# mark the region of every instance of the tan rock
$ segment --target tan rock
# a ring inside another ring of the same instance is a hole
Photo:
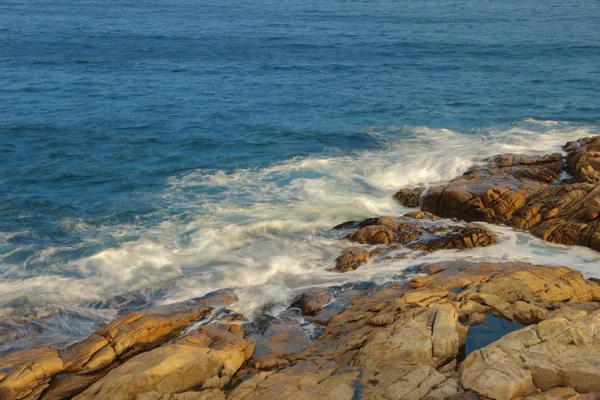
[[[66,372],[92,373],[108,366],[116,359],[124,360],[136,354],[156,347],[170,339],[177,337],[182,330],[190,325],[192,321],[196,320],[209,313],[211,309],[207,307],[197,305],[194,301],[190,301],[160,308],[153,309],[141,312],[133,312],[118,318],[95,332],[86,340],[69,347],[61,352],[61,357],[64,361]]]
[[[170,344],[166,345],[134,357],[112,371],[75,398],[79,400],[104,398],[115,400],[132,400],[145,393],[156,392],[160,394],[178,393],[198,387],[205,389],[221,388],[229,381],[231,377],[252,354],[255,344],[244,338],[242,331],[210,326],[205,326]]]
[[[254,367],[258,369],[267,369],[289,365],[289,363],[305,356],[304,350],[310,342],[299,325],[290,323],[275,323],[270,325],[262,335],[250,337],[256,342],[255,350],[252,359],[254,362]]]
[[[162,394],[155,391],[143,394],[137,396],[135,400],[225,400],[225,395],[222,390],[216,389],[206,390],[198,392],[187,392],[176,394]]]
[[[34,349],[13,353],[6,356],[0,357],[0,398],[5,400],[22,399],[37,399],[41,393],[48,385],[51,377],[63,369],[63,362],[60,358],[57,350],[46,347]]]
[[[580,393],[587,393],[600,390],[600,311],[589,315],[581,316],[570,321],[563,318],[554,318],[511,333],[484,348],[470,354],[460,367],[459,371],[460,381],[465,388],[475,391],[482,396],[494,399],[512,399],[560,387],[569,387]]]

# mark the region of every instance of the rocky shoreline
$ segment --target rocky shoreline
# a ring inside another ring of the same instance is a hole
[[[87,339],[63,349],[44,347],[11,353],[0,358],[0,399],[118,399],[145,400],[280,399],[600,399],[600,284],[565,266],[544,266],[525,263],[454,261],[424,264],[404,274],[404,279],[379,285],[371,282],[310,290],[297,297],[286,310],[274,316],[266,311],[250,322],[227,308],[238,300],[233,290],[220,290],[203,297],[163,307],[127,313],[91,334]],[[445,185],[428,189],[422,186],[399,191],[394,197],[407,206],[422,209],[405,215],[346,222],[333,229],[347,231],[346,239],[355,243],[338,257],[332,273],[344,273],[380,259],[415,257],[442,250],[462,250],[495,245],[497,237],[475,221],[508,225],[554,243],[586,246],[600,251],[600,136],[566,143],[565,153],[540,156],[506,154],[493,157]]]

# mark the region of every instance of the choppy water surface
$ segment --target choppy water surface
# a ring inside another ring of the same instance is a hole
[[[325,271],[346,244],[328,229],[341,221],[406,212],[390,196],[401,187],[447,181],[484,157],[503,152],[541,153],[559,150],[564,141],[600,133],[600,4],[597,0],[575,2],[405,1],[186,1],[108,2],[66,0],[37,2],[10,0],[0,4],[0,353],[41,343],[61,345],[85,336],[125,307],[163,304],[198,296],[222,287],[237,287],[241,302],[233,307],[249,316],[254,306],[287,301],[303,288],[370,279],[384,281],[418,261],[405,260],[373,263],[345,275]],[[501,237],[499,245],[466,253],[446,251],[430,255],[418,262],[458,258],[526,261],[571,266],[590,276],[600,276],[600,254],[587,249],[556,246],[504,227],[490,227]]]

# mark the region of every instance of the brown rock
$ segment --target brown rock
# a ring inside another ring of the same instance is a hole
[[[600,136],[567,143],[565,147],[567,154],[567,171],[574,177],[569,181],[557,182],[564,165],[559,154],[542,156],[500,155],[488,160],[486,167],[476,166],[448,184],[429,190],[422,200],[422,209],[444,217],[455,217],[470,221],[481,221],[506,224],[519,229],[531,231],[535,236],[554,243],[586,246],[600,251]]]
[[[470,221],[482,221],[494,223],[506,223],[533,197],[548,187],[559,179],[562,168],[562,158],[559,153],[545,156],[527,156],[511,154],[499,155],[488,160],[486,167],[477,166],[473,167],[460,177],[455,179],[447,185],[430,189],[423,199],[423,210],[445,217],[454,217]]]
[[[347,249],[336,259],[336,271],[343,272],[353,270],[366,263],[368,259],[379,256],[397,249],[399,245],[404,245],[407,250],[433,252],[448,249],[456,249],[461,250],[492,245],[497,241],[494,234],[482,228],[473,225],[455,221],[439,221],[439,218],[429,213],[419,212],[413,212],[397,218],[389,217],[378,219],[375,224],[370,224],[351,233],[347,238],[360,244],[381,245],[374,249],[355,247]],[[395,259],[403,255],[394,255]]]
[[[48,385],[51,377],[63,369],[63,363],[56,349],[45,347],[13,353],[6,356],[0,357],[0,398],[5,400],[22,399],[32,400],[38,398],[41,393]]]
[[[563,147],[567,154],[567,167],[570,174],[574,177],[576,181],[581,182],[595,183],[600,181],[600,136],[579,139],[581,140],[569,142]]]
[[[569,321],[563,318],[554,318],[509,334],[484,348],[470,354],[461,365],[459,371],[460,381],[464,387],[488,398],[497,399],[512,399],[559,387],[569,387],[580,393],[587,393],[600,390],[600,315],[600,311],[590,315],[582,316]]]
[[[255,335],[251,337],[256,343],[255,351],[252,357],[255,369],[269,369],[288,365],[292,362],[305,356],[303,352],[310,342],[299,325],[290,323],[276,323],[269,326],[262,335]]]
[[[357,247],[353,247],[344,250],[340,256],[335,259],[336,263],[335,270],[339,272],[345,272],[357,269],[359,267],[367,262],[371,258],[379,256],[382,253],[377,249],[373,250],[369,250],[364,248]]]
[[[332,298],[332,291],[328,288],[317,288],[315,289],[311,289],[297,297],[292,304],[291,307],[296,307],[300,308],[304,315],[311,316],[315,315],[325,306],[329,303]]]
[[[139,395],[136,398],[136,400],[225,400],[225,396],[222,390],[216,389],[211,390],[206,390],[198,392],[187,392],[176,394],[163,394],[156,392],[152,392]]]
[[[397,192],[393,197],[397,200],[403,205],[407,207],[415,208],[419,207],[421,197],[426,188],[420,186],[412,189],[403,189]]]
[[[211,326],[205,326],[170,344],[166,345],[134,357],[112,371],[75,398],[79,400],[104,398],[114,400],[133,400],[141,394],[155,392],[162,394],[180,393],[199,386],[204,389],[221,388],[228,383],[231,377],[251,355],[254,349],[254,344],[243,337],[243,331]]]

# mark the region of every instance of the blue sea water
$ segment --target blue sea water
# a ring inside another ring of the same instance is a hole
[[[1,0],[0,5],[0,352],[41,342],[61,344],[86,335],[131,303],[114,298],[137,289],[137,307],[186,299],[220,287],[239,287],[243,311],[262,304],[284,302],[303,287],[388,275],[406,266],[391,265],[335,277],[325,271],[343,245],[325,229],[342,220],[402,212],[389,195],[401,187],[447,180],[488,155],[504,151],[555,152],[567,140],[600,133],[600,2],[455,0],[393,1],[292,0],[190,1]],[[590,252],[542,244],[527,235],[506,230],[504,247],[482,251],[479,256],[567,263],[583,270],[598,258]]]

